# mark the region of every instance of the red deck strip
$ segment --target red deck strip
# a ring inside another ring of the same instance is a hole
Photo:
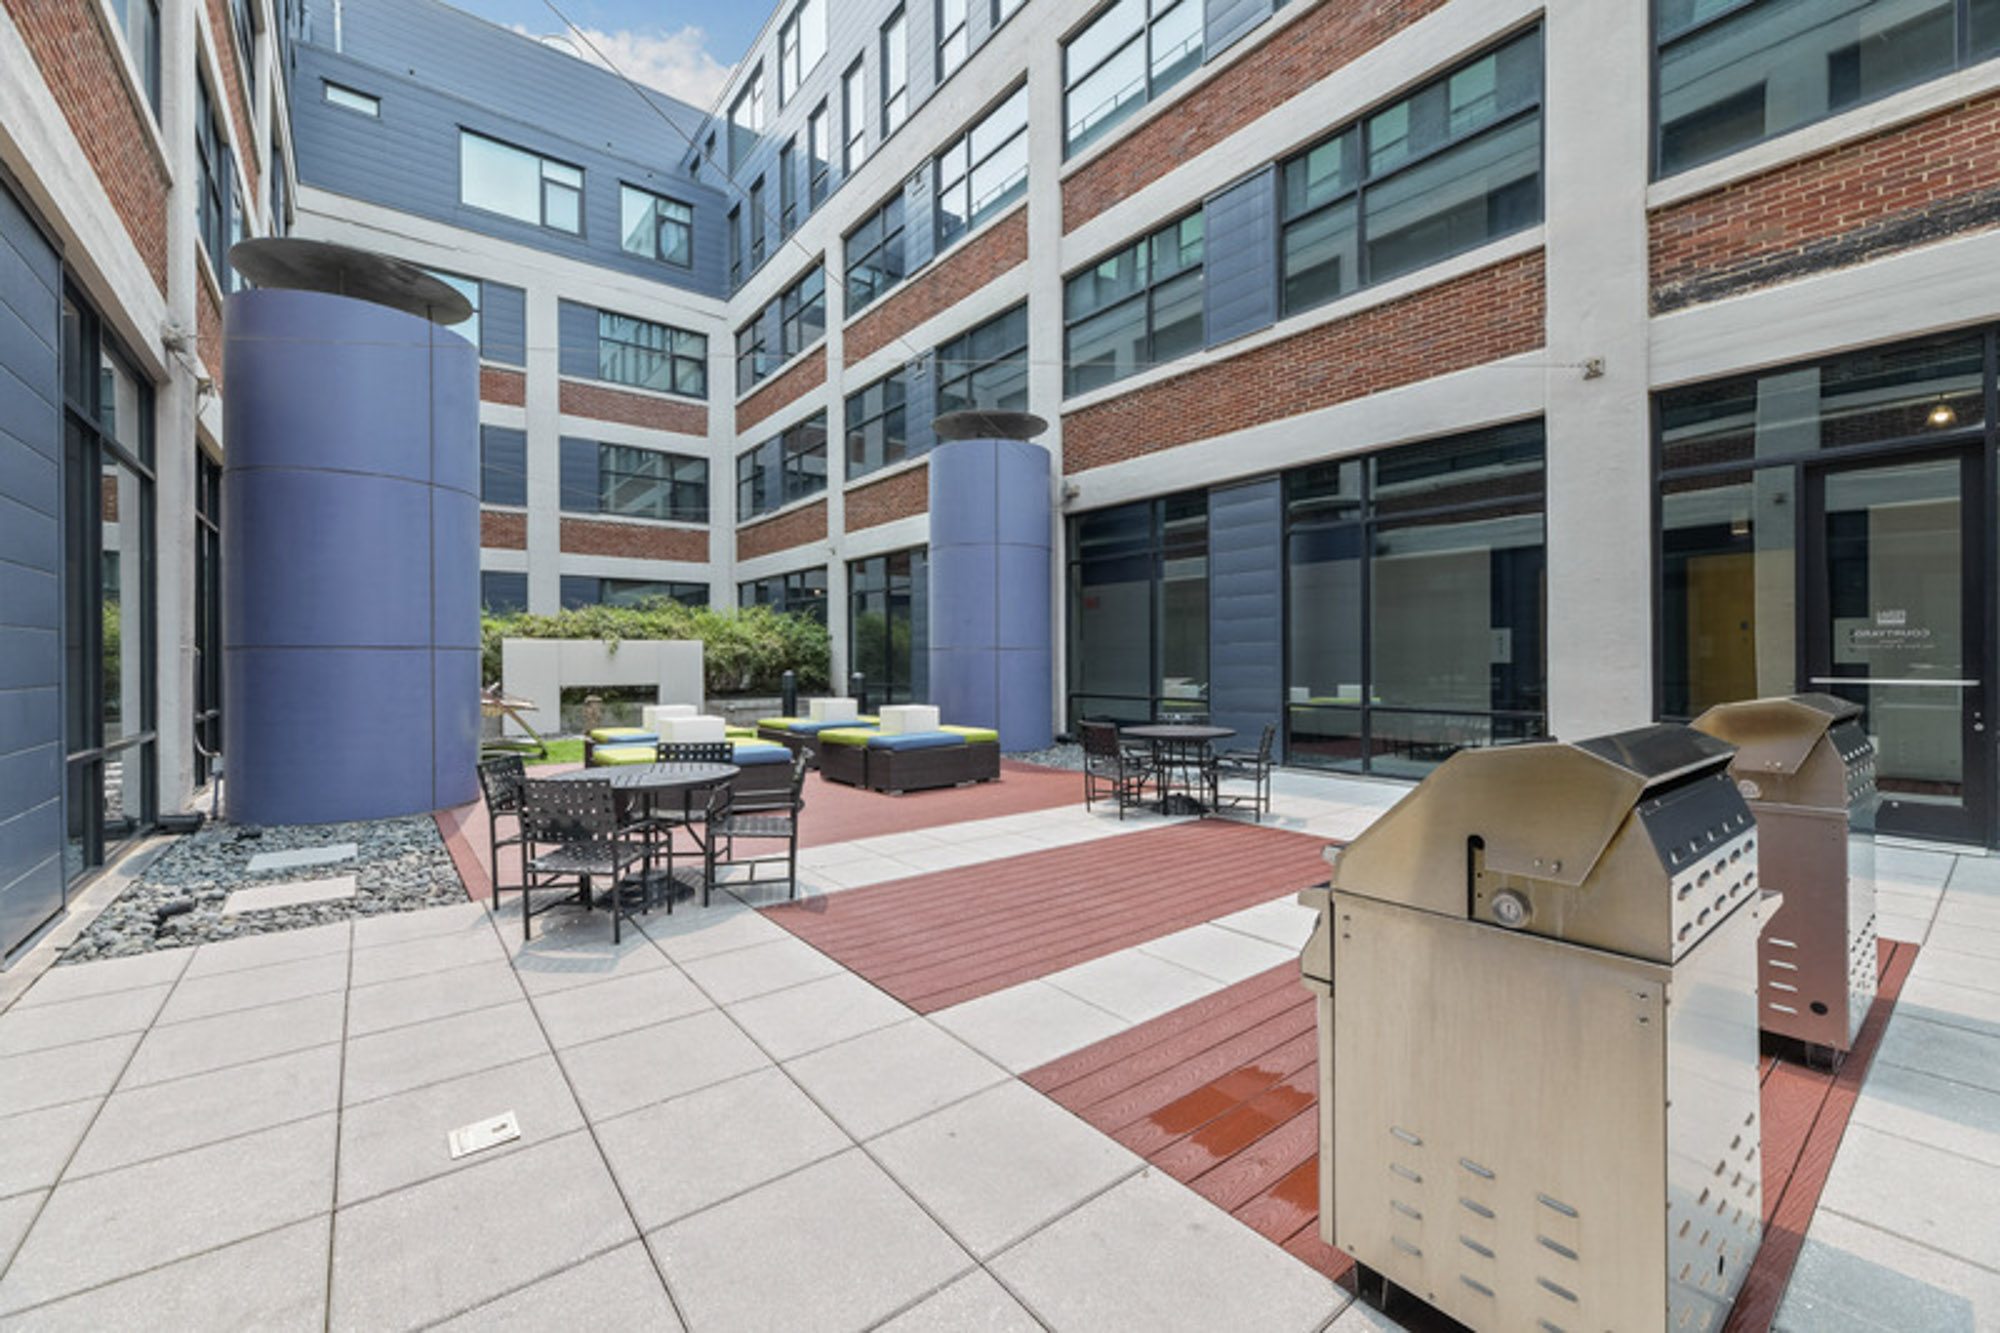
[[[1072,966],[1325,880],[1324,839],[1248,825],[1204,821],[1105,838],[766,909],[770,918],[920,1012],[929,1012]]]
[[[1238,1219],[1336,1281],[1347,1275],[1353,1261],[1318,1236],[1318,1125],[1315,1008],[1311,994],[1298,985],[1295,965],[1287,964],[1024,1075],[1026,1081],[1229,1211]],[[1878,997],[1852,1050],[1836,1075],[1767,1055],[1760,1059],[1762,1150],[1767,1231],[1727,1327],[1740,1333],[1768,1327],[1777,1309],[1862,1082],[1916,952],[1915,945],[1884,942]],[[1447,1322],[1414,1308],[1396,1312],[1412,1328],[1444,1327]]]

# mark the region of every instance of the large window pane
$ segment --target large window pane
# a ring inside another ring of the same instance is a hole
[[[1792,692],[1796,673],[1795,472],[1790,468],[1733,471],[1664,483],[1661,504],[1661,707],[1664,717],[1691,718],[1717,703]]]
[[[537,156],[473,133],[461,134],[461,198],[464,203],[538,225],[541,221],[541,166]]]
[[[1365,195],[1369,280],[1376,282],[1419,268],[1541,220],[1540,123],[1532,118],[1471,141],[1373,187]]]

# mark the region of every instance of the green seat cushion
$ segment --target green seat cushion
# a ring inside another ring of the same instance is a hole
[[[967,743],[998,742],[1000,733],[991,728],[942,725],[938,730],[961,736]]]
[[[757,726],[788,730],[795,724],[810,720],[802,718],[785,716],[776,716],[757,719]]]
[[[754,727],[728,726],[725,729],[725,738],[731,740],[742,739],[755,740],[758,734]]]
[[[837,745],[845,747],[863,747],[869,744],[870,740],[880,734],[874,728],[850,726],[827,728],[818,733],[817,739],[826,744]]]
[[[591,730],[587,733],[590,740],[595,744],[618,743],[657,743],[657,733],[638,727],[603,727]]]
[[[612,766],[655,763],[657,751],[655,744],[622,744],[618,745],[600,745],[593,750],[592,766]]]

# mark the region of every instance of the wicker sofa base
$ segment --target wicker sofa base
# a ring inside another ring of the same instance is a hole
[[[818,750],[818,768],[822,779],[850,786],[864,786],[868,751],[862,746],[827,744]]]
[[[954,746],[914,750],[856,749],[856,754],[865,755],[865,773],[862,785],[873,791],[896,794],[908,791],[934,789],[999,779],[999,745],[991,741]]]

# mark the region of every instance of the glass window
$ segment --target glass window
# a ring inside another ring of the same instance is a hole
[[[698,397],[706,397],[707,339],[705,335],[607,311],[599,311],[598,378],[639,388]]]
[[[738,603],[742,606],[762,605],[783,612],[805,616],[824,624],[826,620],[826,571],[823,566],[738,584]]]
[[[730,171],[734,171],[746,162],[764,128],[765,118],[763,68],[759,65],[752,68],[740,92],[731,106],[729,121]]]
[[[846,311],[850,316],[865,308],[906,275],[904,255],[904,213],[903,196],[899,190],[866,218],[845,239],[846,265]]]
[[[288,184],[282,147],[275,143],[271,149],[268,167],[269,195],[269,205],[271,213],[271,235],[282,236],[288,233],[289,211]]]
[[[780,202],[780,239],[787,237],[795,230],[798,222],[797,174],[797,155],[795,142],[788,142],[781,147],[778,167]]]
[[[825,286],[823,266],[815,265],[807,274],[781,294],[779,301],[781,357],[788,359],[819,340],[825,332]]]
[[[915,702],[928,698],[928,587],[926,550],[915,549],[849,562],[849,669],[863,674],[869,705]]]
[[[461,201],[465,204],[555,230],[577,234],[581,232],[583,174],[581,169],[469,131],[461,131]]]
[[[847,454],[846,475],[850,481],[908,457],[905,416],[907,373],[900,369],[847,397],[844,416],[847,432]]]
[[[904,11],[899,7],[881,29],[880,38],[882,85],[883,138],[893,134],[908,115],[907,27]]]
[[[935,159],[937,245],[941,249],[1024,194],[1027,169],[1027,92],[1025,83],[969,130],[945,148]]]
[[[940,414],[977,407],[992,410],[1025,410],[1027,406],[1028,371],[1026,306],[1019,306],[937,348],[937,409]]]
[[[691,206],[621,182],[621,246],[625,252],[682,267],[692,266],[693,212]]]
[[[767,360],[766,333],[768,322],[762,312],[736,333],[736,387],[739,394],[759,382],[770,370]]]
[[[968,0],[936,0],[937,62],[937,80],[940,84],[963,63],[968,53],[968,36],[967,32]]]
[[[574,609],[591,605],[636,606],[650,602],[669,601],[696,607],[706,607],[709,600],[709,586],[705,583],[670,581],[635,580],[563,575],[559,583],[560,602],[564,609]]]
[[[527,576],[526,572],[500,571],[482,571],[480,577],[482,609],[485,613],[498,616],[518,614],[527,611]]]
[[[866,157],[865,116],[865,74],[863,62],[857,59],[844,74],[842,82],[843,146],[843,176],[850,175]]]
[[[1065,392],[1082,393],[1200,348],[1203,340],[1203,288],[1204,218],[1196,211],[1069,277],[1065,284]]]
[[[482,285],[479,280],[422,266],[428,275],[438,279],[466,298],[471,308],[471,313],[465,320],[446,326],[461,334],[478,350],[481,346],[480,312],[482,301]]]
[[[1021,7],[1025,0],[992,0],[991,11],[991,24],[996,30],[1008,18]]]
[[[780,106],[788,101],[800,88],[806,75],[816,67],[826,50],[826,0],[805,0],[781,26],[779,40]]]
[[[1723,5],[1710,0],[1661,0],[1656,9],[1657,69],[1657,174],[1668,175],[1987,58],[2000,50],[2000,7],[1991,0],[1761,0]]]
[[[778,56],[779,80],[779,103],[781,107],[793,96],[802,81],[803,71],[799,41],[799,15],[795,12],[780,26]]]
[[[205,77],[197,77],[196,145],[200,177],[197,218],[199,237],[219,282],[226,282],[225,271],[227,255],[231,165],[228,154],[228,138],[217,115],[213,98]]]
[[[743,277],[744,238],[741,206],[730,208],[727,219],[727,234],[729,279],[732,287],[739,285]]]
[[[329,81],[323,81],[324,100],[328,103],[374,118],[379,118],[380,104],[378,97]]]
[[[1204,10],[1198,0],[1119,0],[1064,45],[1065,154],[1080,150],[1109,131],[1202,63]]]
[[[224,748],[221,721],[223,649],[222,608],[222,465],[198,448],[196,456],[194,663],[195,782],[202,785],[212,777],[212,756],[219,756]]]
[[[807,199],[808,212],[815,210],[823,203],[828,194],[830,169],[829,111],[826,102],[821,102],[809,116],[807,133],[809,181]]]
[[[599,448],[599,490],[597,512],[624,517],[703,523],[708,522],[708,465],[705,459],[628,446],[601,444]]]
[[[1070,568],[1070,720],[1105,717],[1131,722],[1173,718],[1196,719],[1207,714],[1209,633],[1207,493],[1194,491],[1081,515],[1073,526]]]
[[[1281,163],[1281,292],[1285,313],[1307,309],[1366,285],[1407,273],[1539,222],[1542,215],[1540,88],[1541,48],[1538,30],[1474,59]]]
[[[738,456],[737,465],[738,496],[737,517],[741,522],[824,491],[827,479],[826,456],[826,416],[823,411],[783,431],[779,435]]]
[[[525,506],[527,501],[526,432],[519,429],[482,424],[480,431],[480,499],[486,505]]]
[[[112,7],[119,20],[127,50],[137,71],[143,93],[157,120],[160,109],[160,17],[158,0],[112,0]]]
[[[747,205],[749,237],[749,264],[752,272],[763,263],[766,252],[767,215],[766,211],[765,178],[760,175],[750,186]]]

